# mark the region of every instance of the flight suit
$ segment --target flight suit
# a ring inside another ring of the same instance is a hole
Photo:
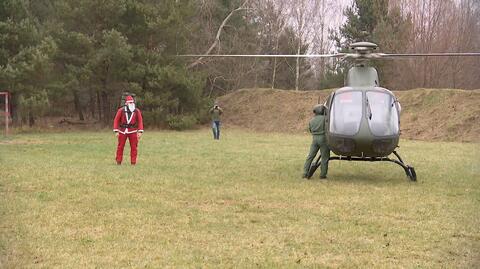
[[[330,150],[328,147],[325,134],[325,115],[316,115],[309,121],[309,130],[313,137],[312,143],[310,147],[310,151],[307,157],[304,167],[304,176],[307,175],[312,162],[317,154],[318,150],[320,150],[321,156],[321,166],[320,164],[321,171],[320,178],[326,178],[328,170],[328,163],[330,156]]]

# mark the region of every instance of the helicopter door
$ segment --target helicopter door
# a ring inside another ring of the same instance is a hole
[[[395,97],[387,92],[377,91],[367,91],[366,93],[367,113],[370,115],[367,115],[369,127],[373,135],[378,136],[388,136],[397,135],[399,132],[399,122],[397,106],[395,104]]]
[[[334,98],[330,112],[330,132],[337,134],[344,135],[355,135],[359,130],[362,118],[362,91],[348,91],[335,94]]]

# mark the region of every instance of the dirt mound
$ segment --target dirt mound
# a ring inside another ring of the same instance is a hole
[[[426,140],[447,141],[480,142],[480,90],[471,91],[448,89],[414,89],[414,90],[394,92],[402,105],[401,128],[403,138]],[[314,104],[319,101],[324,102],[332,90],[318,91],[293,91],[266,89],[243,89],[219,98],[220,104],[225,110],[223,121],[228,126],[234,126],[258,131],[273,132],[284,132],[293,133],[306,132],[307,123],[312,115],[311,111]]]

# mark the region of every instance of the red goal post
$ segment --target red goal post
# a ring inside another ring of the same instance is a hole
[[[6,137],[9,133],[9,128],[10,108],[10,103],[9,105],[10,93],[7,91],[3,91],[5,92],[0,92],[0,102],[3,103],[0,107],[2,110],[0,114],[0,116],[2,116],[4,117],[5,125],[5,135]]]

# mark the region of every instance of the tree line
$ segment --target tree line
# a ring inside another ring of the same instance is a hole
[[[0,89],[11,91],[13,99],[13,119],[16,124],[34,125],[37,118],[44,116],[72,116],[109,125],[115,111],[121,104],[121,95],[125,92],[135,93],[147,125],[182,129],[208,119],[207,111],[215,98],[236,89],[247,87],[263,87],[289,89],[321,89],[341,86],[347,64],[333,60],[279,59],[246,59],[178,58],[177,54],[285,54],[330,53],[344,50],[350,42],[367,40],[378,43],[384,52],[449,52],[480,51],[480,4],[476,0],[442,1],[416,0],[354,0],[344,10],[338,2],[332,0],[49,0],[3,0],[0,4]],[[423,87],[479,88],[480,59],[421,59],[378,63],[382,84],[395,90]]]

